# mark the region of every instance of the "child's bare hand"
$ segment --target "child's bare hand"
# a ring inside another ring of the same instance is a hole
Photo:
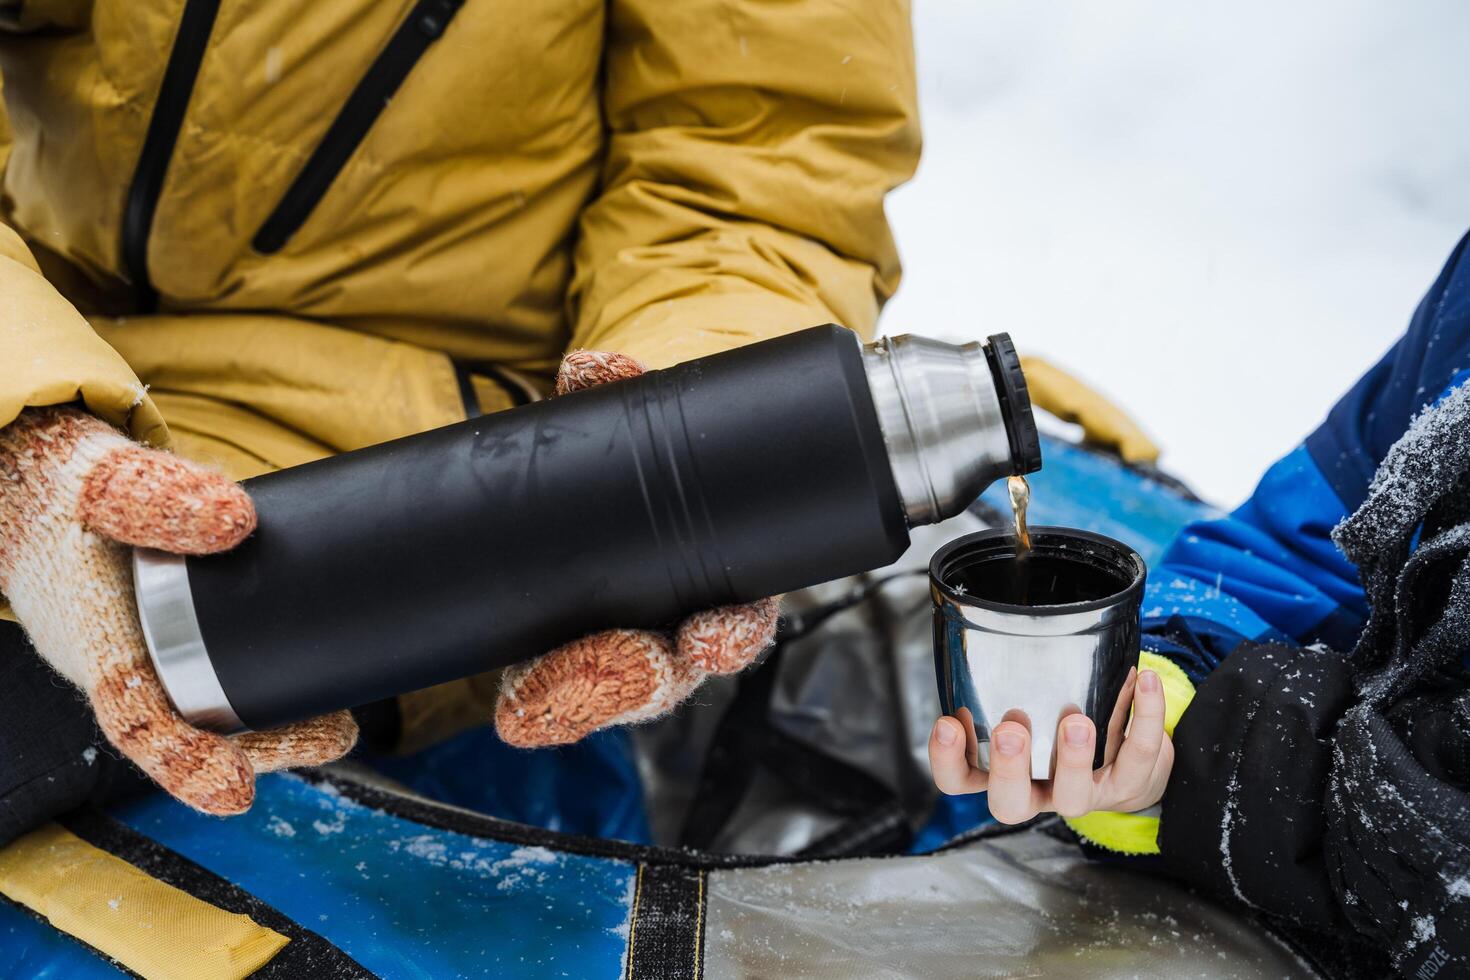
[[[1054,811],[1065,817],[1079,817],[1095,810],[1133,812],[1149,807],[1161,800],[1175,756],[1171,741],[1165,731],[1165,699],[1162,682],[1156,673],[1131,671],[1120,694],[1109,725],[1103,766],[1093,772],[1096,733],[1094,723],[1083,714],[1071,714],[1059,722],[1053,780],[1030,780],[1030,731],[1022,719],[1003,720],[991,733],[989,773],[974,766],[976,741],[973,728],[948,715],[939,719],[930,737],[929,754],[935,785],[946,794],[957,795],[988,791],[989,811],[1003,824],[1021,823],[1043,812]],[[1132,703],[1132,724],[1127,707]]]

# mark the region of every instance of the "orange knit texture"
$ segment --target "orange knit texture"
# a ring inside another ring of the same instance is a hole
[[[537,661],[518,678],[513,697],[499,699],[495,721],[500,735],[509,743],[522,746],[553,745],[574,742],[614,718],[649,702],[659,686],[654,662],[669,655],[669,642],[657,634],[626,630],[612,630],[591,635],[563,646]]]
[[[601,728],[651,719],[674,709],[710,674],[734,673],[748,665],[774,641],[779,614],[779,599],[770,598],[747,604],[722,607],[695,614],[681,624],[672,638],[660,632],[608,629],[565,645],[537,660],[505,670],[495,713],[496,728],[505,742],[526,748],[572,743]],[[636,360],[617,353],[580,350],[567,354],[558,373],[557,395],[640,375],[644,369]]]
[[[145,546],[185,554],[205,554],[231,548],[254,531],[255,511],[245,491],[225,477],[167,453],[138,446],[101,421],[75,408],[30,408],[0,432],[0,585],[42,659],[87,694],[105,738],[172,795],[203,812],[224,816],[244,811],[253,801],[255,772],[327,762],[350,750],[358,733],[350,714],[343,712],[277,730],[229,738],[192,727],[173,709],[148,657],[135,609],[128,546]]]
[[[243,489],[220,474],[206,471],[181,459],[139,446],[127,446],[109,453],[84,477],[79,515],[84,524],[116,541],[189,555],[202,555],[228,550],[253,533],[256,521],[254,509]]]

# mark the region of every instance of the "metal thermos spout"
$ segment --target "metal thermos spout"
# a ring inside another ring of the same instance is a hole
[[[998,334],[983,342],[957,345],[909,334],[880,339],[862,347],[868,385],[876,409],[888,457],[910,527],[936,523],[963,512],[995,479],[1036,471],[1041,465],[1039,441],[1020,361],[1008,334]]]

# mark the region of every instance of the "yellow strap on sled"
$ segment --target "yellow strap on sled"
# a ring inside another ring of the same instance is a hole
[[[1088,442],[1114,450],[1128,463],[1156,463],[1160,453],[1159,449],[1132,418],[1106,398],[1073,376],[1042,358],[1027,356],[1021,359],[1031,403],[1063,420],[1081,425]]]
[[[0,893],[45,917],[52,926],[74,937],[150,980],[231,980],[248,976],[266,964],[289,942],[287,937],[256,923],[246,915],[227,912],[159,880],[55,824],[48,824],[0,849]]]

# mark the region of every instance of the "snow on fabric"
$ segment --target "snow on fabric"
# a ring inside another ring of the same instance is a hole
[[[1463,179],[1470,129],[1447,122],[1463,118],[1470,64],[1464,53],[1470,6],[1456,0],[1391,5],[1310,0],[1291,4],[1254,0],[1210,7],[1149,0],[1029,2],[1025,0],[932,0],[914,7],[925,156],[915,181],[892,196],[889,210],[905,265],[904,283],[883,317],[886,332],[952,333],[970,340],[1008,329],[1020,348],[1073,370],[1139,419],[1164,449],[1163,464],[1213,501],[1233,506],[1270,462],[1319,421],[1336,396],[1397,336],[1431,272],[1462,233],[1470,211],[1470,183]]]
[[[627,863],[478,838],[417,824],[350,801],[331,789],[289,776],[262,777],[255,805],[247,814],[224,822],[200,816],[157,794],[115,812],[116,818],[240,886],[326,938],[383,978],[438,976],[617,977],[622,969],[633,867]]]

